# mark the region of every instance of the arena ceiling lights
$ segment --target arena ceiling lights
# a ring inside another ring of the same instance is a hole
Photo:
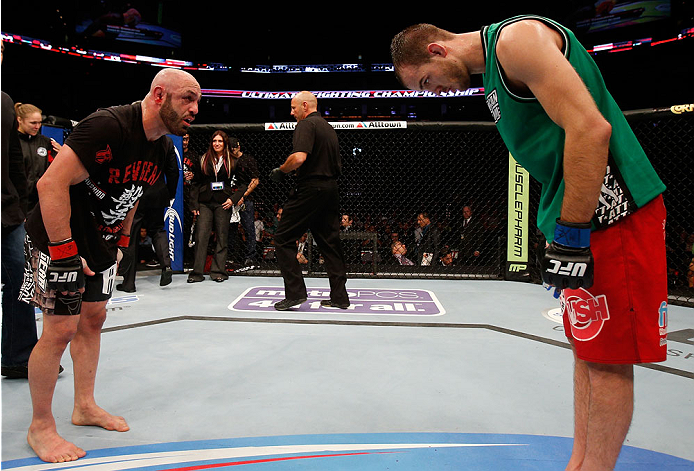
[[[190,61],[160,58],[149,56],[91,50],[84,49],[78,46],[65,47],[52,45],[47,41],[10,33],[2,32],[2,41],[15,44],[20,44],[47,51],[51,51],[83,58],[164,67],[172,67],[188,70],[211,71],[227,71],[232,68],[221,63],[208,63],[196,64]],[[258,65],[250,67],[241,67],[239,72],[246,73],[273,74],[318,73],[334,73],[367,72],[366,65],[357,63],[347,64],[293,65]],[[655,41],[651,38],[642,39],[597,45],[587,51],[590,53],[629,51],[635,47],[654,46],[694,37],[694,28],[685,28],[676,37]],[[371,72],[393,72],[392,64],[382,64],[372,64],[368,67]]]

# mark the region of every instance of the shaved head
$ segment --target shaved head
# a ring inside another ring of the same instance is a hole
[[[313,112],[317,111],[317,99],[315,95],[308,91],[301,91],[291,99],[291,114],[299,121],[300,121]]]
[[[317,100],[316,96],[312,93],[308,91],[301,91],[296,95],[295,99],[299,102],[305,102],[308,104],[309,108],[314,110],[317,109]]]
[[[164,134],[169,133],[181,136],[185,134],[189,126],[193,121],[198,111],[198,106],[201,96],[201,87],[195,78],[189,73],[179,69],[166,68],[159,71],[153,79],[148,93],[143,101],[143,110],[145,114],[145,129],[149,131],[148,138],[155,139]]]
[[[195,88],[199,91],[200,87],[196,79],[189,73],[179,69],[165,68],[156,74],[151,84],[149,93],[152,94],[158,87],[163,88],[167,93],[180,87],[181,88],[191,87]]]

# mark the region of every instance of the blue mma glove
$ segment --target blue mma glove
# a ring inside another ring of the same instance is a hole
[[[593,283],[594,262],[590,246],[591,223],[575,223],[562,221],[557,218],[554,240],[547,248],[541,263],[541,273],[544,284],[553,286],[560,290],[567,289],[590,288]]]

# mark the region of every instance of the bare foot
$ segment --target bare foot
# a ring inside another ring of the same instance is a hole
[[[55,430],[34,430],[30,429],[27,436],[27,441],[40,459],[47,462],[56,463],[73,461],[85,456],[86,452],[82,449],[60,437]]]
[[[113,415],[109,413],[97,406],[87,409],[74,409],[72,417],[72,424],[80,426],[98,426],[111,431],[125,432],[129,430],[129,426],[128,425],[123,417]]]

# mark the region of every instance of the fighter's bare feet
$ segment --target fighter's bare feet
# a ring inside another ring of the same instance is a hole
[[[129,430],[129,426],[123,417],[113,415],[109,413],[97,406],[95,406],[88,408],[84,408],[78,409],[77,407],[73,410],[72,423],[79,426],[98,426],[111,431],[125,432]]]
[[[47,462],[56,463],[67,462],[76,460],[85,456],[86,452],[82,449],[60,437],[55,430],[34,430],[30,428],[27,437],[27,441],[40,459]]]

